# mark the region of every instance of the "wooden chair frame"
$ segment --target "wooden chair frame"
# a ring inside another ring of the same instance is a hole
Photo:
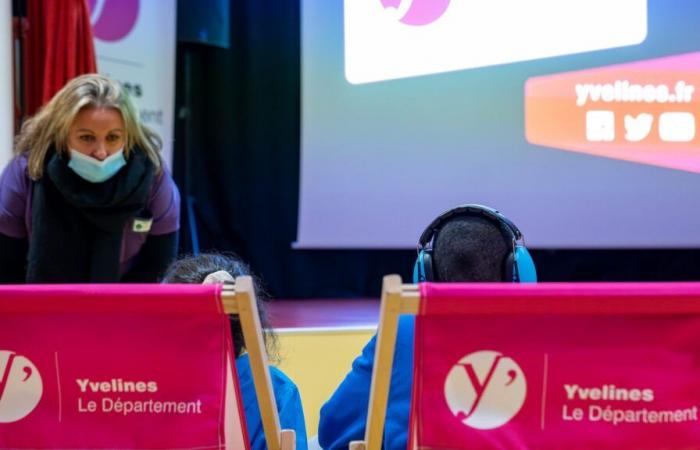
[[[281,428],[269,370],[269,364],[258,311],[256,295],[252,279],[250,276],[237,277],[233,286],[224,286],[221,295],[223,310],[228,314],[235,314],[239,316],[246,349],[249,356],[254,385],[259,405],[263,427],[268,449],[273,450],[295,450],[296,435],[294,430],[282,430]]]
[[[388,275],[383,278],[383,282],[377,340],[370,392],[367,421],[364,440],[350,442],[349,450],[380,450],[382,445],[391,376],[398,326],[398,322],[400,314],[417,314],[420,306],[420,292],[417,284],[403,284],[400,275]]]

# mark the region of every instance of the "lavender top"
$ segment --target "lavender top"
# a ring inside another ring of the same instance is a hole
[[[163,235],[179,230],[179,219],[180,199],[178,190],[168,170],[163,170],[160,175],[156,176],[145,208],[151,212],[153,221],[149,232],[134,232],[132,220],[126,223],[124,230],[120,258],[121,270],[123,276],[133,264],[136,256],[145,242],[148,235]],[[0,177],[0,233],[13,238],[26,238],[31,239],[32,229],[32,201],[33,183],[28,174],[27,167],[27,160],[25,155],[18,155],[7,166]]]

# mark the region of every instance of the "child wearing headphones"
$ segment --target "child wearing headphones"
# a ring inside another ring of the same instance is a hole
[[[249,267],[238,258],[216,254],[200,254],[178,260],[169,266],[162,281],[166,283],[207,284],[233,284],[237,276],[252,275]],[[240,390],[251,450],[263,450],[267,448],[248,355],[244,353],[245,347],[241,325],[238,316],[231,316],[231,330],[235,353],[235,361]],[[276,400],[280,422],[282,429],[294,429],[296,434],[296,449],[301,450],[307,448],[305,423],[301,399],[296,385],[281,370],[271,366],[270,372],[273,389]],[[259,281],[253,276],[260,321],[264,331],[265,344],[269,353],[274,357],[277,343],[275,335],[270,326],[264,303],[261,299],[263,295]]]
[[[522,243],[522,235],[515,225],[496,210],[480,205],[464,205],[448,211],[436,218],[421,235],[418,247],[418,255],[414,269],[414,282],[536,282],[536,275],[534,264],[527,250]],[[351,441],[364,439],[376,342],[376,334],[352,364],[351,370],[321,410],[318,435],[320,444],[325,450],[346,449]],[[402,316],[399,320],[385,425],[383,448],[389,450],[407,449],[409,416],[412,385],[413,365],[414,316]]]

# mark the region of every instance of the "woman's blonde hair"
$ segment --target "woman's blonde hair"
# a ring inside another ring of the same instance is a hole
[[[49,148],[53,145],[58,153],[68,152],[67,143],[70,127],[79,111],[86,107],[113,108],[120,112],[124,122],[126,139],[124,151],[127,158],[135,145],[142,149],[153,163],[158,174],[162,166],[159,152],[162,147],[162,139],[151,129],[140,122],[138,113],[127,91],[117,82],[104,75],[88,74],[77,77],[70,81],[40,110],[23,124],[14,149],[16,154],[26,153],[28,158],[28,171],[31,178],[35,180],[42,178],[46,158]]]

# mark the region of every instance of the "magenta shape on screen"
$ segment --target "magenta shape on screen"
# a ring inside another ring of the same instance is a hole
[[[92,18],[92,22],[94,36],[99,39],[105,41],[117,41],[122,39],[128,35],[134,27],[138,18],[139,6],[139,0],[88,0],[88,5],[92,15],[97,7],[99,15]]]
[[[430,24],[438,19],[444,14],[448,7],[451,0],[414,0],[406,13],[400,20],[403,24],[418,26]],[[382,4],[385,8],[397,8],[401,5],[402,1],[411,1],[409,0],[380,0]]]

